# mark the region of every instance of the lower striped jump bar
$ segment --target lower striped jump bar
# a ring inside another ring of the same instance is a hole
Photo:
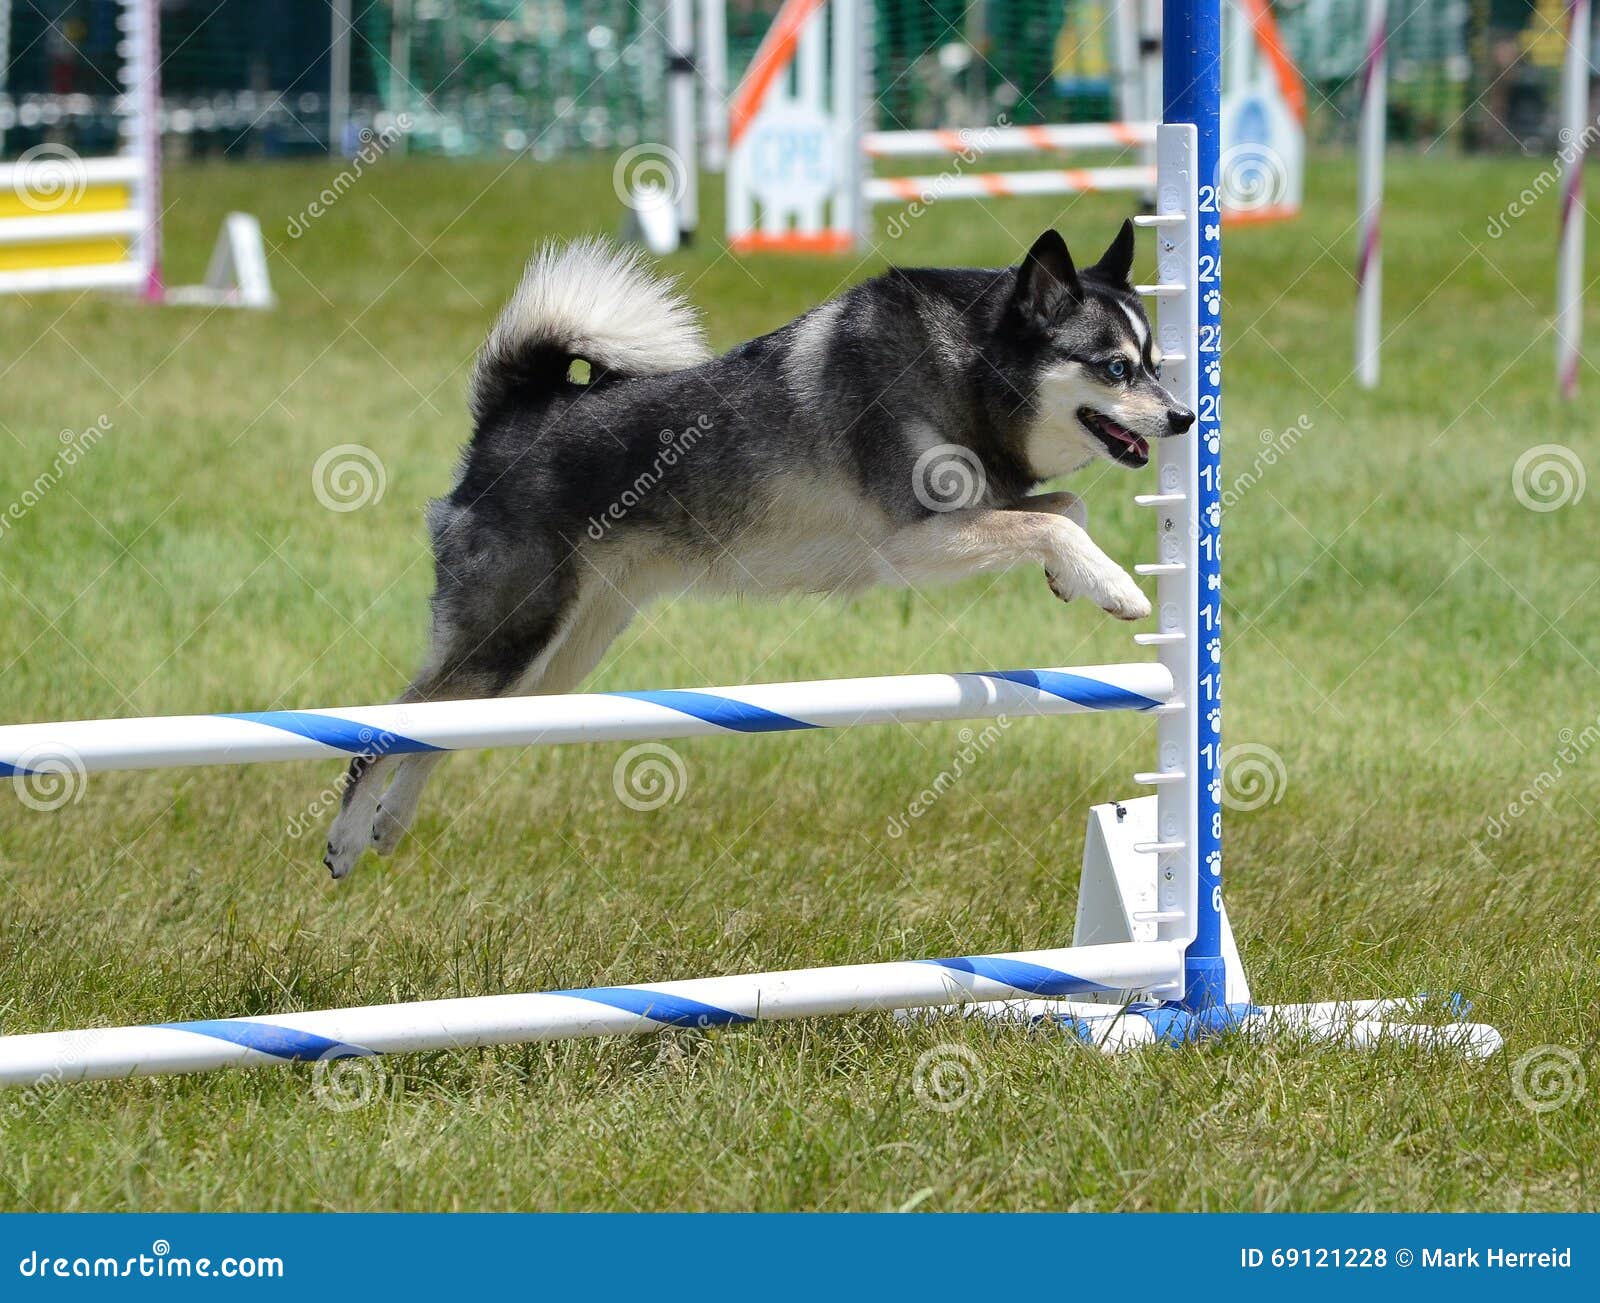
[[[0,775],[162,768],[583,742],[640,740],[996,717],[1018,718],[1120,710],[1151,711],[1173,697],[1171,671],[1156,662],[1113,665],[863,678],[714,688],[541,696],[308,710],[116,719],[0,726]]]
[[[192,1072],[592,1036],[652,1033],[674,1027],[715,1028],[762,1021],[1008,1000],[1145,990],[1177,992],[1182,986],[1182,948],[1178,943],[1147,942],[860,965],[542,993],[462,998],[281,1015],[6,1036],[0,1038],[0,1086],[42,1086],[53,1082]]]

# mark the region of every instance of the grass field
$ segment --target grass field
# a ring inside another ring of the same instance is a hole
[[[1269,748],[1283,763],[1275,801],[1227,816],[1230,905],[1258,998],[1274,1001],[1462,990],[1508,1043],[1486,1066],[1398,1050],[1359,1054],[1240,1043],[1107,1059],[1055,1038],[943,1025],[905,1033],[882,1017],[436,1055],[383,1063],[367,1106],[340,1111],[301,1069],[44,1089],[0,1097],[0,1207],[23,1209],[713,1208],[814,1209],[1594,1209],[1600,1184],[1599,754],[1591,750],[1600,709],[1600,495],[1535,512],[1514,491],[1514,466],[1530,446],[1559,443],[1593,466],[1600,374],[1565,408],[1551,394],[1554,196],[1495,241],[1484,226],[1530,179],[1531,163],[1395,160],[1388,206],[1388,340],[1381,396],[1349,380],[1353,172],[1337,159],[1316,162],[1303,220],[1229,235],[1226,290],[1227,744]],[[92,776],[79,799],[50,814],[0,800],[0,1024],[9,1033],[1064,944],[1070,937],[1086,804],[1132,794],[1128,772],[1148,765],[1145,725],[1111,718],[1020,722],[901,837],[886,828],[961,749],[958,725],[673,744],[689,774],[682,800],[652,813],[628,809],[612,790],[620,746],[471,754],[444,767],[410,841],[335,887],[319,863],[330,764]],[[13,721],[370,702],[397,691],[421,650],[429,575],[420,508],[450,481],[470,357],[535,240],[615,225],[609,163],[543,167],[420,162],[376,167],[295,240],[285,230],[337,171],[330,163],[177,171],[168,178],[172,278],[197,279],[221,213],[237,206],[262,216],[282,306],[267,315],[145,309],[92,296],[0,301],[0,499],[17,504],[82,431],[104,430],[0,531],[0,718]],[[635,623],[594,679],[621,688],[1129,659],[1128,630],[1023,573],[932,592],[764,604],[680,601]],[[868,260],[732,260],[714,247],[673,258],[721,346],[772,327],[886,261],[1001,263],[1051,221],[1098,253],[1120,211],[1110,200],[938,207]],[[1151,545],[1127,471],[1083,474],[1100,542],[1129,565]],[[362,444],[382,463],[383,496],[354,511],[327,510],[312,487],[318,457],[338,444]],[[950,1113],[927,1108],[912,1085],[920,1055],[959,1043],[977,1055],[982,1098]],[[1554,1046],[1575,1052],[1595,1080],[1546,1113],[1523,1102]],[[1536,781],[1542,794],[1519,816],[1507,810]]]

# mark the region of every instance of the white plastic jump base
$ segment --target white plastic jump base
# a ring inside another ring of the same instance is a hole
[[[1272,1006],[1232,1003],[1201,1014],[1156,1004],[1132,1003],[1108,1011],[1103,1003],[1033,998],[964,1004],[955,1013],[993,1023],[1023,1025],[1047,1034],[1062,1034],[1109,1054],[1153,1046],[1180,1046],[1231,1036],[1249,1040],[1297,1039],[1309,1044],[1354,1048],[1405,1047],[1485,1059],[1502,1049],[1503,1039],[1495,1027],[1463,1020],[1433,1023],[1395,1022],[1424,1013],[1428,1002],[1420,999],[1385,999]],[[903,1011],[896,1015],[907,1026],[929,1021],[948,1012],[931,1008]]]

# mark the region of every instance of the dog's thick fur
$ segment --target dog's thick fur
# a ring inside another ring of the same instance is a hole
[[[849,592],[873,585],[925,585],[1024,563],[1039,564],[1059,598],[1084,596],[1120,619],[1143,619],[1151,608],[1135,582],[1088,537],[1081,503],[1070,493],[1031,494],[1041,482],[1102,458],[1143,466],[1151,439],[1188,430],[1194,417],[1159,385],[1149,323],[1129,284],[1134,230],[1126,223],[1100,262],[1079,272],[1057,232],[1042,234],[1019,266],[999,269],[890,270],[772,332],[713,359],[691,308],[633,256],[590,240],[540,251],[489,336],[472,375],[473,432],[454,490],[428,507],[436,566],[431,655],[401,702],[573,690],[639,608],[658,595],[697,587],[756,593]],[[342,878],[368,846],[387,854],[404,834],[437,754],[359,757],[352,763],[325,862]]]

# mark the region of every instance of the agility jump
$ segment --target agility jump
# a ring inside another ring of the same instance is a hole
[[[761,732],[864,723],[1131,710],[1151,715],[1156,735],[1152,767],[1130,777],[1146,795],[1091,808],[1074,944],[1070,947],[304,1013],[0,1037],[0,1083],[9,1085],[273,1064],[594,1035],[634,1034],[829,1014],[944,1009],[1047,1029],[1108,1049],[1199,1040],[1222,1034],[1298,1036],[1353,1045],[1401,1043],[1486,1055],[1501,1043],[1494,1029],[1463,1022],[1431,1026],[1399,1023],[1415,1006],[1394,1000],[1269,1007],[1254,1005],[1222,903],[1220,743],[1220,269],[1216,195],[1220,26],[1217,3],[1168,3],[1165,123],[1157,133],[1157,211],[1139,220],[1156,238],[1157,333],[1165,356],[1162,382],[1199,417],[1181,433],[1159,441],[1155,489],[1134,499],[1155,518],[1155,560],[1137,569],[1155,580],[1157,629],[1135,637],[1157,660],[1123,665],[654,692],[8,727],[0,730],[0,758],[15,783],[65,768],[143,768],[343,755],[376,756],[478,746]]]
[[[227,214],[201,285],[173,287],[165,284],[162,265],[163,209],[161,186],[161,54],[158,0],[117,0],[115,14],[119,63],[111,110],[117,121],[120,147],[114,155],[84,158],[65,146],[46,141],[25,151],[14,161],[0,164],[0,293],[26,294],[101,289],[133,292],[147,303],[269,308],[274,302],[259,221],[248,213]]]

